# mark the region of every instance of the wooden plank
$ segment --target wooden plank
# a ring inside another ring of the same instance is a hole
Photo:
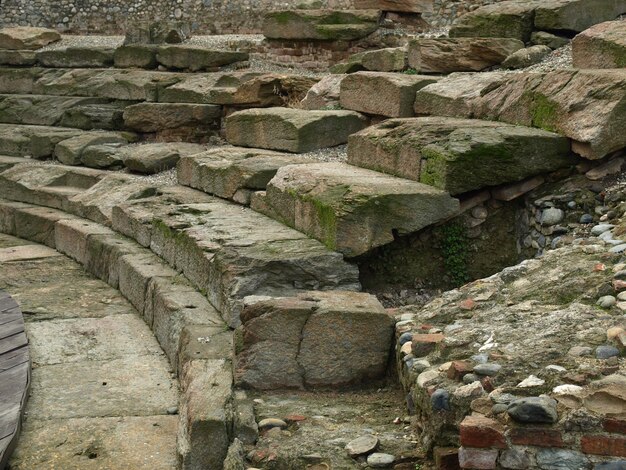
[[[4,339],[0,341],[0,354],[4,354],[20,348],[26,346],[28,342],[25,332],[22,332]]]
[[[12,309],[18,306],[16,302],[10,297],[7,298],[1,299],[0,300],[0,312],[4,312],[8,310]]]
[[[2,327],[0,330],[0,342],[12,336],[16,335],[25,331],[24,324],[22,319],[16,319],[12,321],[2,325]]]
[[[0,439],[8,436],[12,434],[17,430],[21,415],[21,403],[17,402],[12,404],[12,406],[5,410],[0,416]]]
[[[17,313],[13,312],[11,313],[0,313],[0,326],[4,325],[5,324],[16,320],[17,319],[23,321],[23,317],[21,313]]]
[[[13,351],[0,355],[0,374],[4,371],[8,370],[20,364],[27,363],[30,361],[29,349],[27,347],[23,347]]]

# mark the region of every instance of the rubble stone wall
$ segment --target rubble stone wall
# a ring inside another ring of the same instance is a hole
[[[54,27],[62,31],[86,33],[115,34],[123,33],[127,19],[157,18],[186,19],[191,21],[194,30],[205,34],[252,33],[260,32],[263,14],[270,10],[296,8],[305,2],[301,0],[285,0],[277,2],[272,0],[22,0],[0,0],[0,26],[30,25],[35,26]],[[432,25],[441,26],[451,23],[454,18],[483,4],[494,3],[502,0],[435,0],[434,12],[423,15]],[[345,9],[352,7],[352,0],[321,0],[316,2],[327,8]]]

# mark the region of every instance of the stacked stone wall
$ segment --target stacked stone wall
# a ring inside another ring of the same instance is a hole
[[[0,26],[28,25],[57,28],[62,31],[79,33],[120,34],[124,32],[127,20],[162,18],[189,20],[194,30],[203,34],[259,33],[264,13],[271,10],[297,8],[303,4],[303,0],[285,0],[281,1],[267,0],[0,0]],[[433,13],[424,14],[424,18],[436,27],[449,24],[458,16],[483,4],[494,3],[503,0],[435,0]],[[316,2],[325,8],[346,9],[352,7],[352,0],[321,0]]]

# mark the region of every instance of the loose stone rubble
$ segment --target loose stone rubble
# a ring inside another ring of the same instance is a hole
[[[167,383],[179,381],[180,403],[166,407],[167,432],[148,431],[159,442],[167,437],[167,457],[139,462],[141,429],[103,421],[92,431],[72,421],[82,436],[112,434],[105,448],[116,447],[133,468],[179,468],[185,470],[319,469],[616,469],[626,465],[624,358],[626,343],[626,202],[623,173],[626,169],[626,69],[623,62],[625,0],[575,0],[472,2],[358,0],[349,5],[310,1],[267,13],[262,35],[202,36],[200,26],[180,10],[168,19],[140,18],[124,37],[68,36],[36,28],[0,29],[0,233],[0,244],[40,243],[45,247],[12,249],[0,262],[9,264],[25,253],[59,260],[64,253],[127,299],[149,327],[171,368]],[[46,449],[46,459],[102,465],[105,457],[88,446],[69,456],[57,433],[26,421],[23,443],[10,467],[30,468],[42,462],[34,443]],[[22,279],[12,275],[9,285],[37,315],[54,316],[64,300],[36,282],[30,260]],[[77,299],[68,314],[79,329],[97,328],[106,309],[119,312],[121,303],[82,302],[104,289],[100,285],[75,295],[74,268],[63,299]],[[47,320],[33,325],[31,343],[44,362],[53,358],[58,334],[83,339]],[[66,371],[47,378],[50,390],[67,385],[67,396],[83,400],[80,384],[94,373],[86,368],[78,379]],[[468,11],[451,29],[431,30],[424,20],[454,7]],[[31,400],[37,406],[49,399],[46,386],[35,386]],[[62,269],[50,266],[49,286],[58,286]],[[131,412],[154,401],[124,400]],[[96,398],[92,410],[104,410],[105,399]],[[127,337],[122,327],[111,343]],[[171,423],[178,425],[175,450]]]

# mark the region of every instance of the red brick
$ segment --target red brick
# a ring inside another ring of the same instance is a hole
[[[552,429],[547,429],[532,427],[513,427],[508,434],[510,439],[513,444],[520,445],[525,445],[543,447],[564,447],[564,443],[560,431]]]
[[[463,361],[453,361],[450,366],[447,372],[448,379],[460,381],[464,376],[471,372],[473,368],[471,364],[467,362]]]
[[[598,435],[592,436],[588,435],[581,438],[581,448],[584,453],[589,454],[619,457],[626,457],[626,438],[616,438]]]
[[[604,419],[603,426],[604,430],[611,433],[615,433],[626,434],[626,421],[617,419]]]
[[[461,422],[460,429],[460,437],[461,443],[464,447],[491,448],[493,447],[503,449],[508,447],[504,435],[504,427],[494,420],[480,415],[472,415],[467,417]]]
[[[444,338],[444,335],[440,333],[434,334],[413,334],[412,340],[413,354],[417,357],[422,357],[427,355],[434,351],[438,344],[442,342]]]
[[[459,450],[459,461],[461,469],[491,470],[496,468],[496,462],[498,455],[498,450],[471,449],[462,447]]]
[[[440,447],[436,447],[433,452],[436,466],[436,470],[460,470],[461,468],[459,464],[458,449],[456,448]]]

